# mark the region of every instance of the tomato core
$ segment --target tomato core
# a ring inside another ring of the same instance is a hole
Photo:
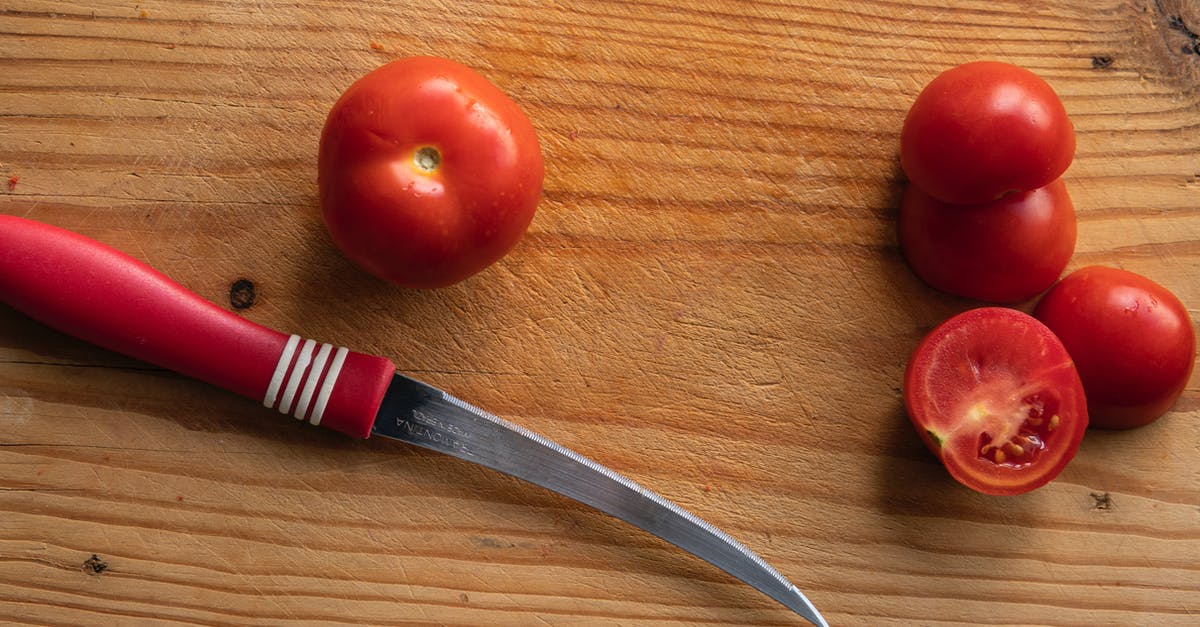
[[[413,156],[413,163],[417,170],[426,174],[431,174],[437,171],[440,165],[441,156],[438,150],[431,146],[423,146],[416,150]]]
[[[990,406],[984,403],[978,403],[970,409],[971,418],[980,425],[978,456],[981,460],[1014,468],[1020,468],[1034,464],[1046,447],[1047,436],[1059,426],[1061,419],[1057,412],[1058,400],[1034,393],[1014,403],[999,407]]]

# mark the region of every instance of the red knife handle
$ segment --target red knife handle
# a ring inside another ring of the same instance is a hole
[[[25,314],[63,332],[108,349],[189,376],[257,400],[286,414],[360,438],[367,437],[395,368],[389,360],[283,334],[243,318],[196,295],[148,265],[110,247],[67,230],[14,216],[0,216],[0,299]]]

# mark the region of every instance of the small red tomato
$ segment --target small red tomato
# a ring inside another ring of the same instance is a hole
[[[1033,314],[1058,335],[1076,364],[1086,392],[1093,427],[1118,429],[1134,428],[1152,422],[1167,412],[1180,396],[1188,383],[1196,358],[1195,333],[1189,314],[1179,299],[1167,289],[1145,277],[1125,270],[1090,265],[1071,273],[1049,291],[1037,305]]]
[[[1088,416],[1082,385],[1066,349],[1049,329],[1027,314],[1014,309],[991,307],[974,309],[953,317],[932,330],[917,346],[905,373],[904,398],[909,417],[924,441],[956,480],[979,492],[998,495],[1020,494],[1044,485],[1058,475],[1075,454],[1085,432]]]
[[[910,184],[903,198],[898,220],[900,246],[913,271],[932,287],[955,295],[998,303],[1014,303],[1029,299],[1047,289],[1056,281],[1071,258],[1076,244],[1077,225],[1074,208],[1064,183],[1059,179],[1046,186],[1032,191],[1009,194],[997,200],[977,205],[951,205],[937,200],[918,187]]]
[[[980,61],[954,67],[934,78],[916,98],[905,119],[901,134],[901,165],[911,181],[945,203],[964,204],[987,202],[1010,192],[1037,189],[1060,177],[1072,162],[1076,146],[1072,124],[1060,99],[1049,85],[1031,71],[1007,63]]]
[[[531,223],[541,192],[544,172],[542,156],[534,127],[516,103],[474,70],[452,61],[430,57],[412,57],[391,62],[362,77],[347,89],[329,113],[319,143],[318,184],[324,221],[332,239],[347,257],[376,276],[407,287],[438,288],[460,281],[498,261],[514,247]]]

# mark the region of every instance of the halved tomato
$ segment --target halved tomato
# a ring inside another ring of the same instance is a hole
[[[1015,303],[1027,300],[1051,287],[1067,265],[1075,249],[1077,234],[1076,214],[1065,184],[1061,178],[1046,186],[1033,190],[1008,194],[995,201],[972,205],[951,205],[937,200],[916,186],[910,184],[903,197],[898,218],[898,232],[902,252],[915,274],[932,287],[955,295],[996,303]]]
[[[1082,440],[1089,419],[1082,383],[1072,360],[1058,338],[1037,319],[1013,308],[983,307],[956,315],[932,330],[918,345],[906,369],[904,395],[907,411],[920,436],[957,481],[979,492],[998,495],[1020,494],[1041,486],[1054,479],[1074,456]]]

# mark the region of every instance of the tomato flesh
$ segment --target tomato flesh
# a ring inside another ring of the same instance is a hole
[[[906,370],[904,396],[910,419],[929,448],[939,457],[951,475],[959,482],[981,493],[1004,495],[1021,494],[1052,481],[1073,457],[1083,437],[1088,417],[1082,385],[1071,358],[1055,335],[1035,318],[1012,308],[984,307],[956,315],[935,328],[919,344]]]

